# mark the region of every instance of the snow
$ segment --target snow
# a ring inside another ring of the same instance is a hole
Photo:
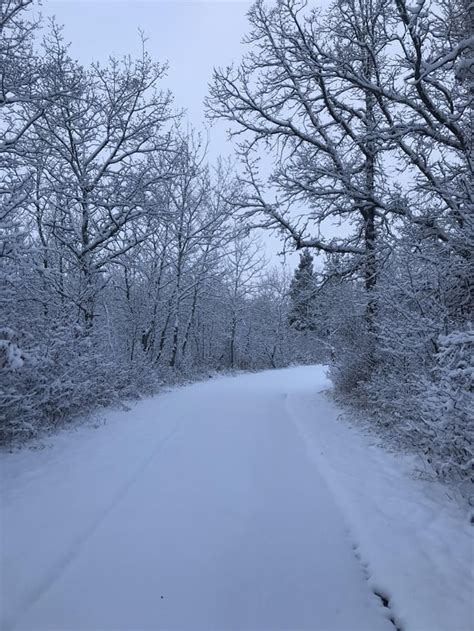
[[[16,370],[22,367],[24,363],[23,353],[14,342],[15,333],[10,327],[2,327],[0,330],[0,370],[4,369],[7,370]]]
[[[218,378],[171,391],[133,405],[131,410],[107,410],[102,424],[65,431],[31,449],[2,454],[2,629],[38,631],[53,629],[73,631],[171,629],[297,629],[394,631],[390,618],[405,631],[466,631],[474,627],[469,593],[472,588],[472,539],[465,515],[441,486],[410,476],[412,460],[385,452],[374,444],[374,438],[338,419],[339,412],[322,390],[329,386],[322,367],[301,367],[250,375]],[[374,590],[387,598],[389,607],[383,607]]]
[[[321,392],[311,394],[309,390],[289,397],[289,409],[307,445],[308,452],[322,474],[345,516],[357,554],[366,568],[369,585],[388,599],[396,621],[406,631],[467,631],[474,628],[474,529],[453,491],[435,481],[429,481],[430,471],[423,477],[422,462],[403,454],[389,453],[377,444],[377,439],[361,427],[343,420],[330,399]],[[322,388],[331,385],[322,381]]]

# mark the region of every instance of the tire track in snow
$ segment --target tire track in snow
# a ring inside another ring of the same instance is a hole
[[[29,611],[34,605],[61,577],[73,561],[78,557],[87,541],[93,536],[103,522],[115,508],[126,496],[145,469],[149,466],[156,456],[178,432],[180,425],[179,421],[175,428],[162,438],[149,454],[140,464],[127,481],[114,495],[111,500],[92,522],[86,530],[72,542],[68,549],[53,565],[45,574],[42,581],[32,588],[15,610],[4,617],[0,622],[0,630],[5,631],[12,631],[21,616]]]
[[[358,544],[355,539],[354,535],[338,499],[332,492],[323,467],[319,467],[314,452],[310,449],[307,437],[297,415],[291,407],[291,394],[284,394],[285,409],[290,420],[294,425],[299,435],[304,442],[309,453],[311,461],[313,462],[323,480],[325,480],[328,490],[333,497],[340,510],[343,517],[347,533],[351,543],[351,547],[355,557],[361,566],[363,574],[369,586],[370,590],[384,609],[384,613],[396,631],[405,631],[396,614],[393,610],[390,598],[386,589],[374,583],[369,565],[366,561],[362,559]]]

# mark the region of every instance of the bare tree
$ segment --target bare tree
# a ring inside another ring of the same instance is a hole
[[[78,311],[87,328],[91,327],[95,312],[96,297],[103,283],[102,272],[109,263],[134,247],[146,234],[130,227],[146,214],[159,211],[159,188],[164,175],[155,166],[157,154],[169,150],[169,132],[165,127],[170,118],[170,95],[156,88],[165,68],[151,61],[144,49],[141,59],[111,60],[106,68],[96,64],[86,71],[65,55],[56,30],[57,46],[50,45],[50,63],[55,66],[56,79],[65,83],[71,80],[81,87],[72,94],[57,99],[41,119],[35,122],[33,143],[39,142],[48,156],[45,166],[47,176],[44,182],[44,191],[49,200],[49,211],[42,221],[48,225],[66,253],[70,264],[79,271],[74,292]]]

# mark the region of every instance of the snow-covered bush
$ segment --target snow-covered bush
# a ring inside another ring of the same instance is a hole
[[[22,367],[25,361],[24,354],[20,348],[17,345],[15,341],[16,337],[14,331],[8,327],[0,328],[0,371],[13,371]]]
[[[408,246],[397,244],[379,275],[377,287],[373,294],[377,305],[373,330],[369,334],[364,306],[364,291],[357,280],[340,278],[339,282],[326,283],[317,298],[322,304],[323,324],[330,324],[330,339],[334,352],[330,373],[338,396],[348,403],[362,408],[385,439],[404,449],[408,448],[422,455],[441,478],[463,482],[473,479],[474,410],[473,387],[473,334],[469,319],[469,295],[466,291],[466,264],[464,260],[447,253],[439,243],[419,240],[417,249],[410,246],[416,236],[412,229]]]
[[[438,350],[432,380],[426,382],[426,392],[420,401],[421,413],[425,434],[424,439],[426,452],[439,474],[444,477],[455,476],[463,480],[474,477],[474,331],[469,328],[463,331],[457,331],[438,337]]]

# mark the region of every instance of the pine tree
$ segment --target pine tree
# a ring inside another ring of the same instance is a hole
[[[300,261],[291,282],[289,294],[290,298],[290,307],[288,319],[290,326],[299,331],[308,330],[313,330],[315,325],[315,309],[314,302],[316,283],[315,273],[313,267],[313,256],[307,251],[303,251],[300,255]]]

